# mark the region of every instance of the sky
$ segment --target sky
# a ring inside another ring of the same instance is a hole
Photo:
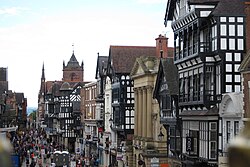
[[[155,46],[155,39],[160,34],[165,34],[169,39],[168,45],[173,47],[173,36],[171,26],[164,27],[164,19],[167,0],[0,0],[0,67],[8,68],[8,74],[9,90],[16,92],[23,92],[29,107],[38,107],[38,93],[40,88],[40,84],[43,64],[44,64],[46,81],[61,80],[63,75],[63,61],[68,62],[74,49],[75,55],[79,63],[84,62],[84,81],[95,81],[95,75],[97,56],[97,52],[102,56],[108,56],[109,49],[110,45],[137,46]]]

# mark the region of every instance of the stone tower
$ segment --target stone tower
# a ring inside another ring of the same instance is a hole
[[[68,63],[67,64],[66,66],[64,61],[63,64],[63,76],[62,81],[67,82],[83,82],[84,80],[84,67],[83,60],[80,66],[79,63],[76,58],[74,52],[74,50],[72,54],[72,55]]]

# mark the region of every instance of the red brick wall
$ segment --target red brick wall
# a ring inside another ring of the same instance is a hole
[[[245,117],[249,118],[250,116],[250,103],[249,94],[248,81],[250,81],[250,72],[244,72],[243,75],[243,80],[244,78],[243,85],[243,95],[244,93],[243,102],[244,102],[243,107],[245,114],[244,118]],[[246,20],[246,53],[250,48],[250,2],[245,2],[245,6]]]
[[[159,35],[159,37],[155,39],[156,41],[156,55],[159,59],[161,56],[161,49],[162,51],[162,58],[167,58],[168,56],[168,38],[165,37],[167,36]]]
[[[83,72],[81,68],[76,69],[72,69],[68,68],[66,69],[64,69],[63,72],[63,78],[62,80],[66,82],[81,82],[85,81],[83,79]],[[72,74],[73,72],[75,76],[73,77],[72,78]]]
[[[249,96],[248,80],[249,82],[250,80],[250,72],[246,72],[248,73],[243,73],[243,79],[244,77],[243,86],[243,93],[244,95],[243,100],[244,104],[243,107],[245,114],[244,118],[245,117],[248,117],[246,118],[250,117],[250,106],[249,99],[250,101]]]

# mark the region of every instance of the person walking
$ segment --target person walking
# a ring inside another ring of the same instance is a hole
[[[31,161],[30,167],[35,167],[36,165],[36,163],[33,157]]]

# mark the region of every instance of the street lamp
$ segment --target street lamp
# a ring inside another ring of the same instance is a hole
[[[110,127],[112,127],[113,119],[110,117],[109,121]]]
[[[158,137],[159,141],[162,141],[164,137],[164,134],[162,132],[162,126],[160,129],[160,134],[159,132]]]

